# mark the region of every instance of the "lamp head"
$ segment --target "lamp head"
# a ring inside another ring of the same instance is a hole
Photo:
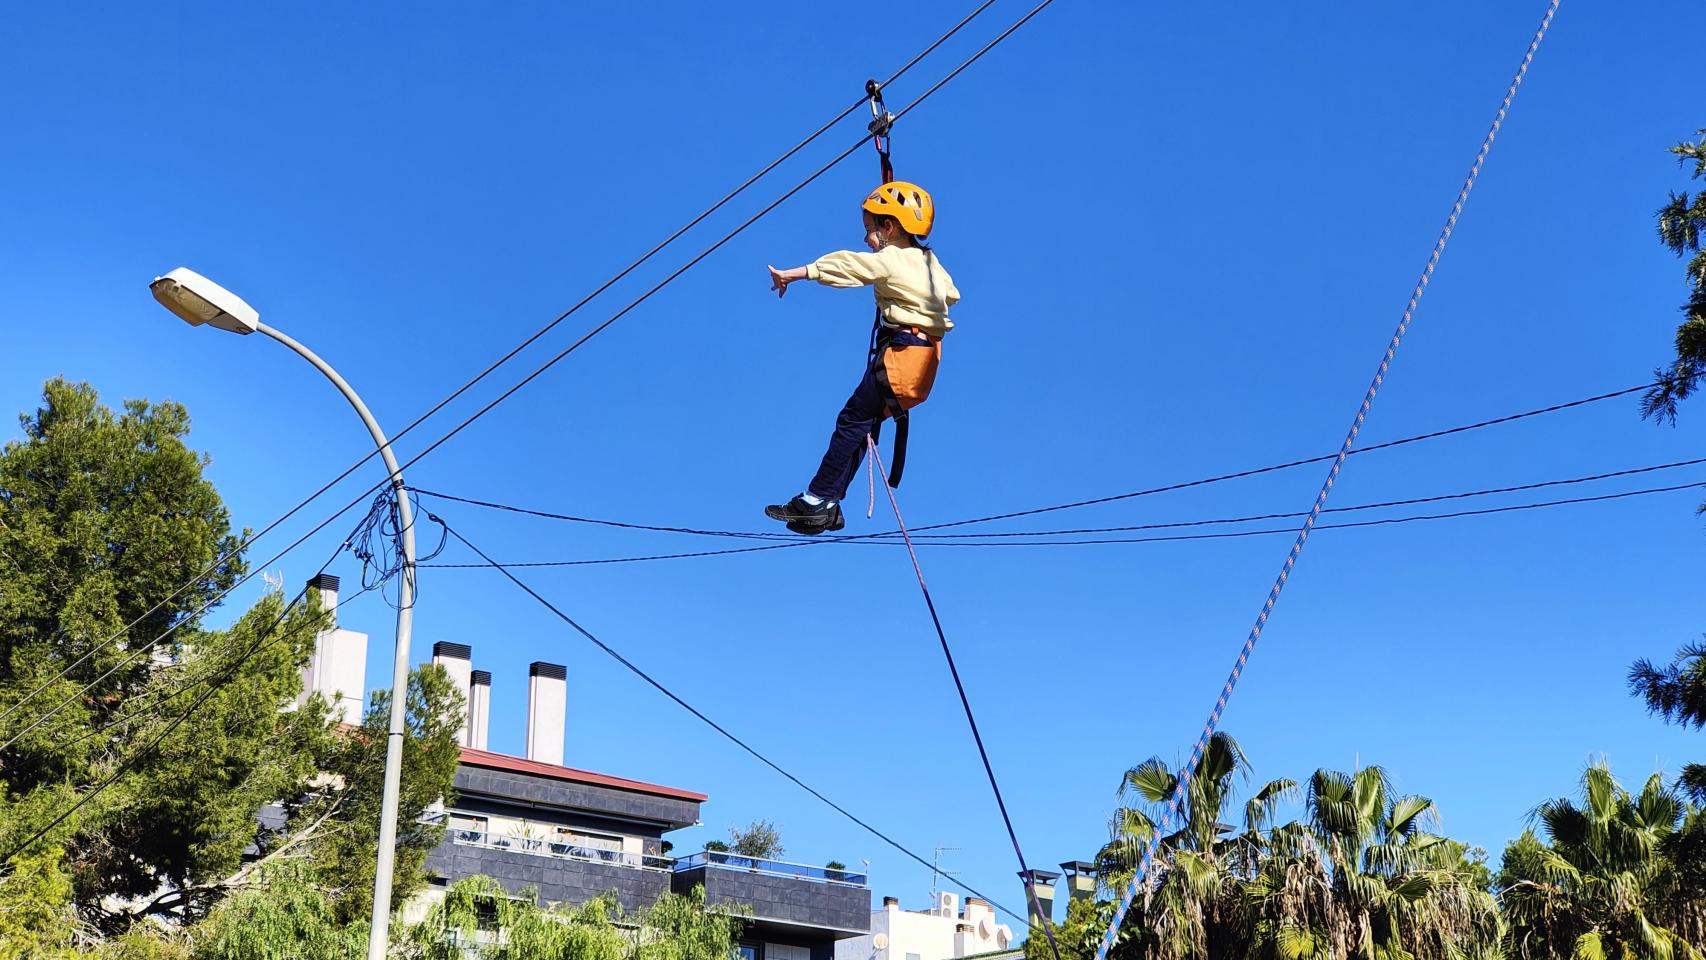
[[[194,327],[205,324],[243,335],[255,332],[259,324],[258,312],[238,296],[192,270],[179,267],[152,281],[150,288],[155,298],[170,311]]]

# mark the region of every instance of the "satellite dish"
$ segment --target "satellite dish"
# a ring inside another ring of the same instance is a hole
[[[886,950],[889,943],[889,939],[887,933],[879,932],[873,936],[873,944],[877,950]]]

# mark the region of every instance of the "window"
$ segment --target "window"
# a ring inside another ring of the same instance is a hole
[[[489,825],[487,817],[451,812],[448,817],[448,825],[453,841],[468,843],[481,843],[486,841]]]
[[[753,942],[742,942],[736,947],[741,960],[765,960],[762,944]]]
[[[557,842],[554,846],[562,846],[564,854],[614,862],[624,861],[624,838],[619,835],[610,835],[558,827],[557,832]]]
[[[599,850],[620,852],[623,848],[623,840],[622,836],[600,834],[577,831],[567,831],[570,842],[580,846]]]

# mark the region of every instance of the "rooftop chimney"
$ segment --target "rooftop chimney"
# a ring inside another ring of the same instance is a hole
[[[479,750],[487,750],[487,744],[491,676],[490,672],[482,670],[472,670],[470,676],[469,722],[470,746]]]
[[[322,610],[331,614],[331,622],[335,627],[340,583],[339,576],[321,573],[310,579],[307,586],[320,592]]]
[[[1043,927],[1042,917],[1047,916],[1052,924],[1052,913],[1054,893],[1053,883],[1060,878],[1060,873],[1034,869],[1019,872],[1019,876],[1027,888],[1028,923],[1033,928]]]
[[[470,671],[471,648],[464,644],[440,641],[434,644],[432,662],[445,670],[464,702],[464,716],[458,735],[458,743],[463,746],[470,746],[470,720],[473,706],[470,694]]]
[[[528,718],[526,736],[527,744],[526,757],[530,760],[562,766],[564,758],[564,738],[566,711],[566,671],[565,666],[535,661],[530,666]]]
[[[1070,861],[1059,864],[1066,877],[1070,901],[1093,900],[1096,891],[1097,871],[1095,864],[1084,861]]]
[[[341,628],[335,624],[340,578],[321,573],[309,581],[307,586],[320,592],[322,609],[332,613],[332,623],[316,636],[314,652],[302,670],[302,690],[297,703],[304,703],[315,693],[321,694],[332,707],[332,715],[337,721],[352,725],[361,723],[364,698],[365,666],[368,638],[366,634]]]

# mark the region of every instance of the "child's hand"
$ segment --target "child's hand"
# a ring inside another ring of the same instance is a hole
[[[768,266],[767,268],[770,274],[772,285],[772,289],[776,290],[779,298],[784,297],[789,284],[793,281],[781,271],[779,271],[773,266]]]

